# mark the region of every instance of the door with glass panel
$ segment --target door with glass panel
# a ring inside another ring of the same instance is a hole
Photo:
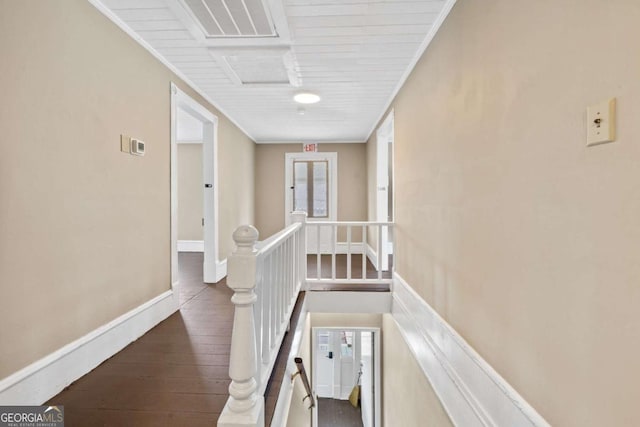
[[[307,222],[328,221],[335,221],[337,209],[337,177],[336,168],[337,158],[336,153],[286,153],[286,190],[287,194],[286,201],[286,223],[290,224],[290,213],[294,211],[303,211],[307,213]],[[307,234],[307,253],[316,253],[319,248],[321,253],[330,253],[332,246],[332,227],[309,227]]]

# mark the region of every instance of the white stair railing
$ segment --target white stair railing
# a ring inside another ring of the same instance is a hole
[[[361,284],[372,283],[391,283],[391,266],[388,258],[392,251],[392,246],[389,242],[389,237],[393,235],[393,223],[389,222],[323,221],[307,221],[306,226],[306,231],[309,244],[307,251],[312,257],[310,261],[315,262],[315,266],[310,266],[306,280],[309,285],[338,283],[342,284],[355,283]],[[374,275],[368,274],[368,260],[376,272]],[[337,256],[346,256],[346,270],[344,261],[338,263]],[[354,269],[356,263],[361,264]]]
[[[298,295],[306,277],[305,232],[304,225],[306,214],[297,212],[293,214],[294,223],[258,245],[258,231],[250,225],[241,226],[232,234],[237,248],[228,260],[227,285],[235,291],[232,299],[235,309],[230,353],[229,374],[232,381],[229,387],[229,398],[218,421],[218,427],[247,426],[264,427],[264,394],[268,379],[272,371]]]
[[[230,353],[229,374],[231,381],[228,400],[218,420],[218,427],[264,427],[264,394],[268,380],[272,372],[300,290],[314,283],[390,283],[389,266],[384,262],[387,252],[385,245],[394,224],[379,222],[307,222],[305,212],[293,212],[292,224],[263,242],[258,242],[258,231],[251,225],[240,226],[232,235],[237,248],[228,259],[227,285],[235,292],[231,299],[235,307]],[[307,237],[314,233],[316,267],[314,277],[307,277]],[[338,276],[337,257],[346,255],[346,277]],[[322,257],[331,257],[331,274],[322,275]],[[352,274],[352,257],[358,257],[362,265],[361,274]],[[372,278],[367,277],[367,259],[372,260],[377,272]]]

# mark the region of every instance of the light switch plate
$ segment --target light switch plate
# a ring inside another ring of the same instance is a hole
[[[129,153],[131,152],[131,148],[130,143],[131,138],[130,137],[125,135],[121,135],[121,145],[120,147],[122,152]]]
[[[615,127],[615,121],[616,99],[612,98],[602,102],[591,106],[587,108],[587,146],[591,146],[614,141],[616,136]]]

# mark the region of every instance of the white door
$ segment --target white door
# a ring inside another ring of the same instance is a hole
[[[331,331],[326,330],[319,330],[316,335],[316,347],[315,358],[316,362],[315,379],[315,390],[318,397],[323,398],[333,398],[334,378],[334,355],[332,337]]]
[[[392,169],[393,165],[392,156],[393,150],[394,128],[394,116],[393,110],[387,117],[376,133],[377,145],[377,169],[376,183],[377,187],[376,196],[376,220],[379,222],[388,222],[392,221],[393,211],[392,179],[393,175]],[[380,241],[376,241],[377,268],[385,271],[389,269],[389,255],[393,253],[392,238],[387,228],[383,226],[380,236]]]
[[[286,193],[285,202],[285,224],[290,224],[292,211],[303,211],[307,213],[307,222],[311,224],[307,230],[307,253],[314,253],[330,253],[335,242],[332,228],[327,226],[315,227],[311,223],[323,221],[337,221],[337,153],[286,153],[285,180],[285,189]]]
[[[353,330],[321,329],[316,331],[315,372],[315,390],[319,397],[347,400],[356,382],[360,364],[359,333]]]

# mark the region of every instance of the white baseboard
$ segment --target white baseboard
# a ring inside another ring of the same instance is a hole
[[[216,266],[216,282],[217,282],[223,279],[227,274],[227,260],[225,257],[225,259],[221,261],[217,261]]]
[[[56,395],[66,387],[96,367],[175,312],[178,308],[178,300],[173,291],[169,290],[110,322],[0,381],[0,405],[40,405]]]
[[[217,283],[227,275],[227,259],[219,260],[214,263],[210,265],[205,263],[203,267],[203,274],[205,283]]]
[[[443,319],[397,274],[394,274],[392,313],[405,340],[442,403],[455,426],[477,426],[550,426],[545,420]]]
[[[378,269],[378,260],[377,253],[368,243],[366,246],[366,253],[368,258],[376,270]]]
[[[204,240],[177,240],[177,252],[204,252]]]

